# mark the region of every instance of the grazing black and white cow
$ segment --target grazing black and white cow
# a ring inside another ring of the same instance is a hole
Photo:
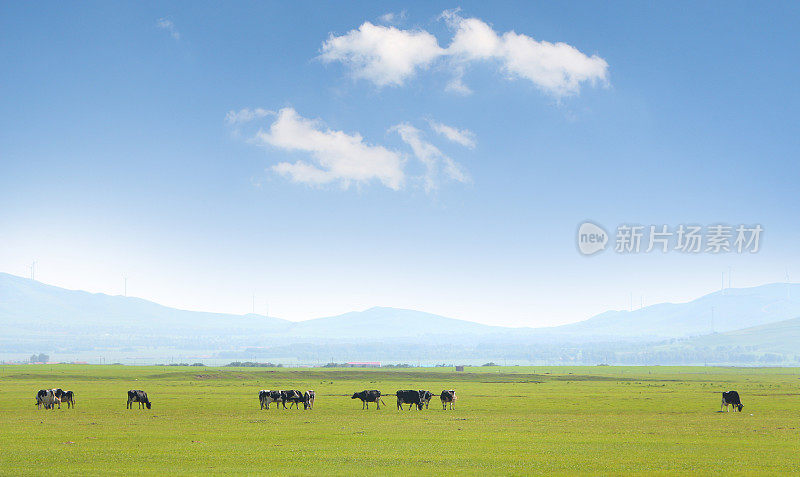
[[[423,409],[422,393],[425,391],[413,390],[399,390],[396,392],[397,402],[397,406],[398,410],[402,409],[402,404],[410,404],[409,409],[410,411],[415,404],[419,410]]]
[[[443,409],[447,409],[448,404],[450,405],[450,409],[452,409],[455,402],[457,398],[455,390],[443,390],[440,395],[440,399],[443,405]]]
[[[61,403],[66,403],[69,408],[75,406],[74,399],[74,393],[71,391],[64,391],[60,388],[55,390],[56,394],[60,401],[59,408]]]
[[[298,390],[286,390],[284,391],[279,391],[282,395],[282,402],[285,409],[286,405],[286,401],[290,403],[290,409],[296,405],[299,410],[299,404],[303,402],[303,393]]]
[[[303,397],[304,409],[313,409],[315,397],[315,393],[314,390],[309,390],[304,393]]]
[[[351,399],[358,399],[362,400],[362,409],[368,409],[368,403],[375,402],[379,410],[380,406],[383,402],[381,398],[381,392],[378,390],[365,390],[357,393],[354,393]]]
[[[281,393],[280,391],[262,390],[259,393],[259,398],[261,409],[269,409],[269,404],[273,402],[278,403],[282,402]],[[276,404],[276,408],[279,406]]]
[[[48,390],[42,389],[37,392],[36,401],[37,409],[41,409],[41,405],[46,409],[55,409],[55,405],[59,404],[60,407],[60,399],[56,395],[56,390],[52,389]]]
[[[139,409],[142,409],[142,404],[144,404],[147,409],[151,409],[151,402],[148,398],[146,392],[139,390],[128,390],[128,395],[127,404],[126,409],[132,409],[132,403],[136,402],[139,403]]]
[[[425,408],[428,409],[429,403],[433,396],[433,393],[429,391],[423,390],[419,391],[420,395],[420,399]]]
[[[734,413],[738,409],[739,413],[742,411],[743,405],[741,402],[740,397],[737,391],[730,391],[724,392],[722,394],[721,413],[723,407],[726,413],[728,410],[728,404],[732,405],[733,411]]]
[[[47,393],[47,390],[43,389],[42,389],[37,392],[36,399],[36,401],[37,409],[41,410],[41,407],[44,403],[44,399]]]

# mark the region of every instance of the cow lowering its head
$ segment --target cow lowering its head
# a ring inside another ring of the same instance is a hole
[[[433,393],[429,391],[424,390],[420,390],[419,392],[421,401],[425,408],[428,409],[429,403],[433,396]]]
[[[127,404],[126,408],[132,408],[132,403],[139,403],[139,408],[142,409],[143,404],[147,409],[151,409],[151,402],[148,398],[146,392],[139,390],[129,390]]]
[[[309,390],[304,393],[303,397],[304,409],[313,409],[314,402],[315,398],[315,394],[314,390]]]
[[[358,399],[362,400],[362,409],[368,409],[368,402],[375,402],[377,406],[377,409],[380,409],[380,404],[383,403],[381,396],[381,392],[378,390],[366,390],[352,394],[351,399]]]
[[[290,410],[295,405],[299,410],[299,405],[304,402],[304,395],[302,391],[296,390],[288,390],[286,391],[280,391],[285,395],[284,402],[284,407],[287,400],[290,404]]]
[[[56,404],[60,405],[60,399],[56,394],[56,390],[52,389],[48,390],[42,389],[37,392],[36,399],[37,409],[41,409],[41,405],[46,409],[55,409]]]
[[[722,392],[722,396],[721,413],[723,409],[727,412],[729,403],[732,406],[734,412],[738,409],[739,413],[742,411],[743,405],[741,402],[740,397],[737,391]]]
[[[411,410],[413,406],[417,406],[418,410],[422,410],[424,405],[422,398],[422,393],[425,391],[413,390],[399,390],[396,392],[397,402],[397,406],[398,410],[402,409],[402,404],[409,404],[409,410]]]
[[[68,408],[74,407],[74,393],[71,391],[64,391],[60,388],[55,390],[56,395],[59,399],[61,403],[67,404]],[[59,407],[60,409],[60,404]]]
[[[277,403],[283,402],[282,401],[281,391],[265,390],[261,390],[259,393],[259,398],[261,409],[269,409],[269,404],[274,402]],[[276,408],[278,407],[276,403]]]

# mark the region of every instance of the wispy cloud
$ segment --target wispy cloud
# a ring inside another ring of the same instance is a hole
[[[449,140],[456,143],[471,149],[475,148],[476,144],[475,136],[473,132],[467,129],[458,129],[432,120],[428,120],[430,127],[437,133],[443,136]]]
[[[496,64],[507,78],[527,80],[546,92],[558,97],[578,94],[583,84],[608,83],[608,62],[596,55],[587,55],[568,43],[539,41],[529,36],[512,31],[498,33],[487,23],[477,18],[462,18],[457,10],[444,11],[441,17],[455,33],[448,48],[442,48],[435,37],[425,30],[405,30],[365,22],[358,28],[340,36],[332,35],[323,43],[320,58],[327,62],[340,62],[346,65],[355,77],[368,80],[379,86],[400,86],[437,60],[443,59],[443,67],[451,69],[453,77],[446,89],[467,95],[471,89],[462,81],[466,67],[479,63]]]
[[[325,128],[319,121],[303,118],[292,108],[284,108],[277,112],[277,117],[267,130],[260,130],[256,136],[257,141],[283,150],[310,153],[311,161],[282,162],[273,166],[273,170],[295,182],[316,185],[338,182],[344,189],[352,183],[365,183],[376,180],[392,190],[399,190],[403,186],[405,179],[402,155],[383,146],[367,144],[359,133],[350,134]]]
[[[275,114],[276,112],[260,108],[248,109],[250,108],[244,108],[238,111],[231,110],[227,113],[225,119],[228,124],[236,124],[245,123],[271,115]]]
[[[380,16],[379,19],[382,23],[395,25],[403,22],[407,17],[407,11],[403,9],[400,13],[389,12]]]
[[[393,190],[401,190],[408,184],[414,185],[422,183],[426,191],[436,190],[441,182],[451,180],[464,183],[471,180],[460,165],[423,137],[424,133],[410,123],[404,122],[391,127],[388,132],[396,132],[410,149],[410,153],[367,142],[359,132],[345,132],[328,128],[319,120],[304,118],[290,106],[276,112],[261,108],[245,108],[238,111],[230,110],[225,119],[239,137],[239,126],[266,117],[273,117],[266,127],[245,138],[250,143],[273,147],[284,151],[306,154],[304,158],[293,162],[283,161],[273,165],[271,170],[293,182],[316,186],[336,184],[346,189],[353,185],[377,182]],[[452,141],[465,145],[474,144],[474,136],[469,130],[462,130],[429,120],[432,128]],[[424,166],[424,173],[420,174],[405,172],[411,158]]]
[[[391,130],[396,131],[404,142],[410,146],[416,158],[422,162],[426,169],[426,172],[424,176],[425,190],[430,191],[436,188],[439,182],[440,175],[444,175],[445,178],[455,180],[459,182],[468,182],[469,178],[459,165],[435,146],[423,139],[423,135],[420,130],[408,123],[401,123],[392,127]]]
[[[159,18],[156,23],[157,27],[168,32],[172,38],[176,40],[180,40],[181,36],[177,29],[172,21],[166,18]]]

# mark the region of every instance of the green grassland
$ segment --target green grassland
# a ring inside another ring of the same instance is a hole
[[[277,472],[282,475],[393,475],[397,474],[436,475],[443,472],[473,475],[498,474],[648,474],[685,473],[784,474],[800,471],[800,368],[612,367],[512,367],[468,368],[460,374],[447,367],[389,370],[297,369],[33,365],[0,367],[0,475],[95,475],[99,474],[152,475],[245,474]],[[390,394],[399,389],[427,389],[435,392],[455,388],[459,397],[455,410],[443,410],[436,396],[427,410],[397,411],[393,396],[385,396],[386,408],[362,410],[360,401],[349,399],[353,392],[371,388]],[[315,389],[317,396],[314,410],[259,410],[257,395],[259,389]],[[76,409],[36,410],[34,397],[37,389],[59,387],[75,391]],[[743,413],[719,413],[722,390],[738,389],[745,407]],[[153,410],[125,409],[127,389],[145,389],[153,403]]]

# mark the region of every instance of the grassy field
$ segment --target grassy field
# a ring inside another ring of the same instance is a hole
[[[99,474],[154,475],[243,474],[278,472],[282,475],[437,474],[448,471],[462,474],[607,473],[623,474],[688,473],[782,474],[800,471],[800,368],[770,369],[682,367],[469,368],[462,373],[433,368],[389,370],[284,369],[41,365],[0,367],[0,474],[94,475]],[[385,397],[387,408],[362,410],[360,401],[349,399],[353,392],[372,388],[389,394],[399,389],[427,389],[437,392],[455,387],[459,398],[455,411],[443,411],[436,396],[428,410],[397,411],[393,396]],[[315,410],[259,410],[257,392],[261,389],[314,389],[317,395]],[[77,408],[48,411],[35,409],[35,391],[46,386],[74,390]],[[722,390],[737,389],[745,405],[743,414],[719,413]],[[127,389],[145,389],[153,403],[152,410],[125,410]]]

